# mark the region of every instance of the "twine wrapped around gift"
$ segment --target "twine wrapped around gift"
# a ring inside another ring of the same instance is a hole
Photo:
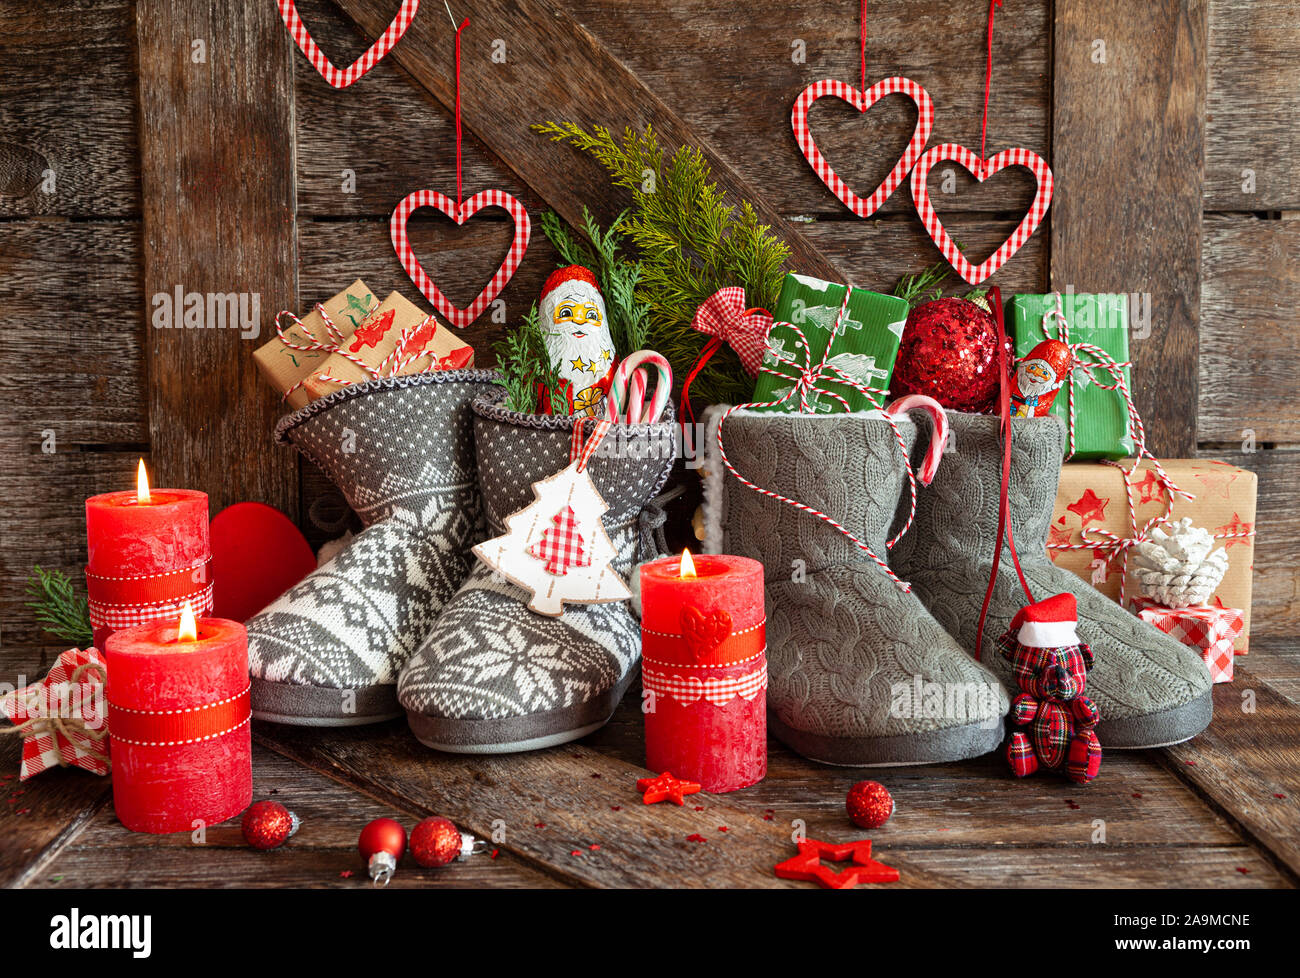
[[[423,342],[418,349],[407,350],[408,345],[430,326],[436,331],[439,325],[436,315],[430,314],[419,323],[403,330],[393,351],[376,367],[344,348],[347,339],[320,303],[314,307],[326,325],[326,339],[317,341],[312,334],[290,310],[281,310],[274,319],[278,339],[286,348],[304,352],[321,352],[327,355],[338,354],[365,372],[370,380],[401,374],[412,363],[422,356],[428,355],[432,357],[430,364],[415,374],[445,369],[445,365],[442,360],[425,353]],[[335,377],[323,372],[305,376],[285,391],[282,400],[286,400],[297,390],[311,380],[346,386],[359,382]],[[298,343],[287,337],[280,318],[287,316],[310,341],[305,344]]]
[[[25,780],[53,766],[76,766],[101,776],[110,772],[110,760],[106,740],[110,730],[101,716],[98,727],[92,727],[86,719],[84,706],[79,711],[79,715],[64,715],[51,709],[49,703],[41,703],[39,699],[54,687],[76,688],[84,683],[102,688],[107,680],[107,670],[95,648],[84,650],[70,649],[63,653],[45,678],[0,699],[0,710],[15,726],[0,729],[0,734],[16,734],[24,739],[20,780]]]
[[[862,551],[891,580],[904,592],[912,590],[868,544],[831,516],[801,502],[758,485],[742,476],[726,455],[723,438],[723,427],[727,419],[737,410],[780,406],[797,398],[800,412],[808,414],[813,397],[825,396],[838,401],[846,413],[850,410],[848,402],[840,393],[826,388],[826,384],[842,384],[868,397],[872,395],[888,396],[888,389],[876,388],[855,380],[830,361],[832,343],[827,343],[820,362],[814,368],[809,344],[803,331],[793,323],[784,322],[775,324],[789,327],[797,337],[804,361],[801,368],[792,356],[782,356],[771,351],[777,361],[796,370],[798,377],[791,378],[788,374],[769,365],[765,358],[760,364],[759,370],[793,381],[793,385],[778,399],[766,402],[750,402],[730,407],[720,417],[717,424],[718,452],[725,467],[742,484],[756,492],[814,516],[834,528]],[[911,526],[915,516],[917,500],[917,477],[909,458],[905,441],[894,417],[914,407],[923,408],[935,418],[936,432],[931,439],[923,472],[926,485],[932,479],[945,443],[946,418],[941,407],[930,398],[913,397],[902,399],[881,414],[893,430],[908,480],[910,496],[910,505],[907,519],[899,530],[885,545],[891,550]],[[831,331],[833,336],[839,333],[853,290],[851,282],[847,287]]]

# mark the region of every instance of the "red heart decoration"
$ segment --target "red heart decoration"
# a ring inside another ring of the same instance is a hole
[[[393,244],[401,263],[416,286],[443,316],[458,329],[468,326],[501,291],[513,275],[524,255],[530,238],[531,226],[527,210],[515,197],[497,190],[483,190],[459,206],[452,200],[437,191],[421,190],[408,195],[398,205],[390,219],[390,232]],[[502,264],[475,300],[463,310],[453,305],[427,275],[410,247],[406,231],[407,220],[413,211],[424,206],[437,208],[460,225],[485,207],[501,207],[511,215],[515,223],[515,236]]]
[[[956,272],[970,285],[979,285],[1000,268],[1034,233],[1049,208],[1053,194],[1053,175],[1046,162],[1034,152],[1021,148],[1008,149],[987,160],[982,160],[964,147],[956,144],[941,144],[925,152],[912,171],[911,186],[915,206],[927,232]],[[936,215],[929,199],[927,181],[929,171],[935,163],[945,160],[957,162],[969,171],[980,183],[1009,166],[1024,166],[1035,175],[1037,182],[1036,195],[1027,213],[1012,233],[993,254],[979,266],[973,267],[957,248]]]
[[[404,0],[393,20],[378,40],[345,70],[338,70],[320,50],[296,11],[294,0],[277,0],[281,17],[292,37],[309,61],[329,84],[337,89],[346,88],[366,74],[402,38],[418,10],[420,0]]]
[[[906,77],[896,76],[881,80],[864,92],[843,82],[827,79],[816,82],[804,90],[795,102],[792,114],[792,126],[796,140],[803,154],[818,176],[839,199],[860,217],[868,217],[878,209],[899,185],[920,156],[931,133],[934,114],[932,100],[924,88]],[[823,95],[832,95],[854,106],[863,114],[882,97],[897,93],[905,94],[917,105],[918,113],[916,128],[902,156],[883,181],[866,200],[855,194],[828,164],[815,143],[807,124],[807,114],[812,104]]]
[[[226,507],[210,523],[214,609],[214,616],[243,622],[260,611],[316,568],[316,560],[310,546],[296,526],[280,511],[262,503],[246,502]]]
[[[680,618],[683,637],[697,661],[703,660],[731,635],[734,623],[729,613],[721,608],[706,615],[697,608],[689,605],[681,607]]]

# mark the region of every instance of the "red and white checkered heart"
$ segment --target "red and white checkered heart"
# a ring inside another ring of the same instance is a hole
[[[1035,231],[1049,208],[1053,194],[1053,175],[1046,162],[1035,153],[1021,148],[1007,149],[984,162],[964,147],[956,144],[941,144],[925,152],[912,171],[911,186],[914,204],[927,232],[956,272],[970,285],[980,285],[1013,256]],[[990,257],[978,266],[973,266],[958,249],[935,213],[929,198],[927,180],[930,169],[940,161],[956,162],[965,168],[981,183],[1009,166],[1023,166],[1033,173],[1037,181],[1036,195],[1027,213],[1012,233]]]
[[[878,82],[865,92],[843,82],[827,79],[816,82],[804,90],[796,100],[792,113],[792,126],[796,140],[803,154],[818,176],[841,201],[860,217],[868,217],[879,208],[903,180],[920,156],[931,133],[934,113],[932,100],[924,88],[908,78],[896,76]],[[914,102],[918,109],[916,128],[902,156],[879,186],[865,200],[854,193],[828,164],[816,145],[807,124],[808,111],[816,100],[827,95],[839,98],[864,113],[880,99],[891,94],[904,94]]]
[[[293,0],[277,0],[281,16],[292,37],[309,61],[329,84],[337,89],[346,88],[362,77],[387,54],[390,49],[401,39],[418,11],[420,0],[404,0],[393,20],[374,44],[346,69],[342,70],[335,67],[319,48],[299,16]]]
[[[515,197],[497,190],[482,191],[465,201],[458,209],[455,201],[438,192],[421,190],[408,195],[399,203],[390,220],[390,234],[398,257],[413,282],[441,314],[455,327],[464,328],[474,321],[497,296],[510,280],[525,254],[531,231],[531,223],[526,209]],[[406,230],[407,221],[412,211],[425,206],[438,209],[461,225],[485,207],[500,207],[510,214],[515,224],[515,235],[503,262],[475,300],[465,310],[453,305],[427,275],[410,247]]]

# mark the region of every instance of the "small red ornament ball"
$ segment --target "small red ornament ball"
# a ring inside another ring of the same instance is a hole
[[[894,802],[888,790],[882,784],[872,781],[857,782],[849,791],[846,800],[846,808],[851,821],[860,828],[873,829],[882,826],[892,815],[894,808]]]
[[[992,315],[971,300],[949,297],[921,303],[909,314],[897,357],[891,386],[893,395],[921,394],[931,396],[947,409],[980,413],[991,411],[995,405],[998,386],[997,327]]]
[[[444,867],[460,855],[462,844],[461,832],[448,818],[434,816],[424,819],[412,831],[410,837],[410,850],[413,857],[420,866],[427,868]]]
[[[270,850],[282,845],[298,828],[298,818],[280,803],[269,800],[255,802],[245,811],[241,824],[242,832],[247,843],[254,848],[260,850]]]
[[[400,858],[406,847],[406,830],[397,822],[391,818],[382,817],[373,820],[364,827],[359,838],[359,851],[368,862],[375,853],[384,852],[396,859]]]

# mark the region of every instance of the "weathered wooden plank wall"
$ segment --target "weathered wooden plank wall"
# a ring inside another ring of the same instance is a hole
[[[39,666],[33,650],[52,648],[25,619],[21,584],[36,561],[76,573],[83,555],[80,503],[89,493],[127,486],[136,455],[146,454],[162,477],[204,487],[223,501],[260,497],[301,515],[328,487],[267,438],[277,403],[252,372],[250,341],[148,328],[149,296],[179,281],[194,291],[262,291],[263,332],[280,305],[305,306],[361,274],[375,289],[417,295],[391,252],[386,221],[397,199],[415,188],[453,188],[451,26],[439,5],[427,2],[409,36],[364,81],[341,93],[327,87],[290,43],[270,4],[159,4],[150,0],[55,0],[36,12],[1,2],[0,291],[12,335],[0,348],[0,374],[8,388],[0,434],[0,653]],[[1300,210],[1293,121],[1300,80],[1300,31],[1286,1],[1209,0],[1141,5],[1015,0],[999,12],[989,146],[1024,145],[1049,155],[1060,181],[1053,218],[995,279],[1009,292],[1064,286],[1153,290],[1159,333],[1135,347],[1141,402],[1162,451],[1213,453],[1261,472],[1255,620],[1257,637],[1295,637],[1300,528],[1290,488],[1300,479],[1300,396],[1296,392],[1296,226],[1280,218]],[[526,123],[546,118],[644,125],[702,144],[723,185],[757,195],[773,223],[799,245],[804,270],[830,269],[881,289],[937,258],[901,189],[873,221],[852,219],[800,160],[789,131],[789,108],[799,89],[821,76],[857,80],[857,4],[796,0],[787,3],[461,0],[452,9],[473,19],[465,47],[465,187],[509,189],[536,213],[550,205],[569,215],[585,201],[607,216],[623,205],[591,163],[526,131]],[[867,70],[873,78],[903,72],[924,84],[936,101],[935,139],[978,143],[984,5],[885,0],[873,3]],[[886,100],[867,117],[820,102],[812,119],[827,158],[858,186],[877,181],[911,129],[910,109]],[[412,244],[454,300],[465,301],[505,249],[509,229],[487,218],[453,233],[442,219],[413,220]],[[1029,199],[1031,181],[1010,176],[939,199],[949,227],[974,252],[994,244]],[[298,8],[336,64],[357,56],[396,6],[387,0],[304,0]],[[552,257],[539,236],[505,298],[509,318],[530,305]],[[466,333],[485,363],[505,325],[484,321]],[[153,84],[183,69],[189,95],[169,106]],[[206,41],[208,64],[189,61],[194,39]],[[1108,42],[1107,64],[1090,60],[1094,40]],[[506,42],[506,64],[487,59],[495,39]]]

